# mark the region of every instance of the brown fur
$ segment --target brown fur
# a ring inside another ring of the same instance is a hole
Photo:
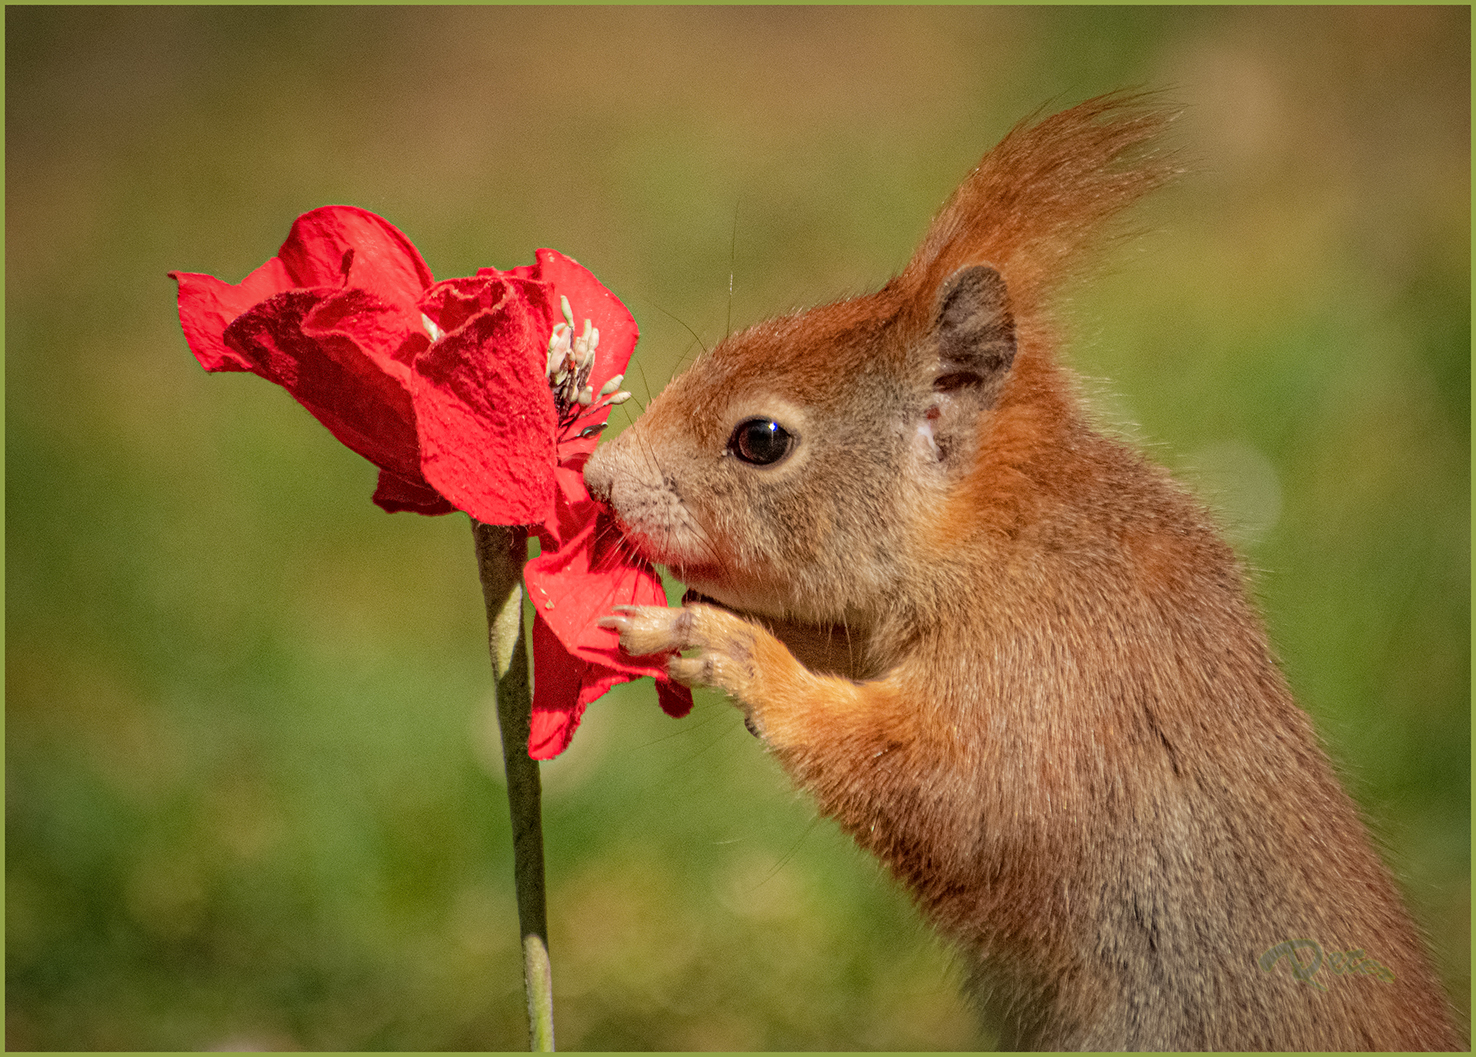
[[[1054,357],[1046,300],[1115,213],[1172,175],[1171,161],[1142,151],[1167,119],[1140,97],[1108,96],[1010,132],[945,206],[907,269],[877,293],[766,322],[728,339],[669,386],[631,430],[596,453],[585,474],[638,546],[716,604],[626,610],[609,621],[632,653],[688,649],[671,667],[681,680],[727,690],[801,788],[910,887],[925,912],[966,951],[977,995],[1005,1027],[1007,1046],[1104,1049],[1413,1049],[1461,1047],[1415,932],[1302,711],[1294,704],[1247,597],[1239,564],[1196,503],[1141,456],[1089,428]],[[787,456],[770,466],[749,465],[728,450],[735,425],[751,417],[775,420],[798,439]],[[1286,958],[1263,970],[1262,954],[1291,940],[1314,940],[1330,961],[1314,978],[1297,979]],[[1363,950],[1371,972],[1332,972],[1333,953]]]

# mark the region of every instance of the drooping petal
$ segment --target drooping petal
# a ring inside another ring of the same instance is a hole
[[[535,712],[561,713],[570,718],[556,723],[551,717],[540,721],[549,738],[555,730],[571,734],[585,705],[615,684],[646,676],[656,678],[661,706],[672,716],[684,716],[692,707],[691,691],[668,680],[665,657],[633,658],[620,650],[617,632],[598,626],[598,620],[619,604],[666,605],[666,596],[659,575],[623,542],[608,511],[585,494],[571,503],[562,491],[555,503],[570,508],[562,512],[565,526],[582,526],[557,549],[546,549],[525,567],[524,577],[537,618],[534,640],[535,679]]]
[[[408,481],[386,470],[381,470],[373,501],[387,512],[412,512],[424,515],[441,515],[455,513],[457,508],[428,485]]]
[[[532,634],[535,676],[528,750],[530,758],[541,760],[552,759],[568,747],[588,704],[625,679],[620,674],[566,653],[547,623],[535,616]]]
[[[533,640],[535,678],[530,755],[538,759],[553,758],[569,744],[586,705],[619,683],[647,676],[655,677],[660,706],[673,717],[685,716],[692,708],[691,690],[667,678],[664,658],[632,658],[619,649],[618,633],[599,627],[597,621],[618,604],[666,605],[666,596],[658,573],[624,543],[607,508],[590,497],[582,478],[583,455],[555,468],[554,512],[538,529],[543,551],[524,567],[524,578],[535,613]]]
[[[593,511],[581,533],[554,551],[545,551],[529,562],[524,571],[531,602],[570,653],[607,666],[632,670],[632,678],[664,672],[664,663],[628,657],[620,651],[617,633],[596,624],[617,605],[666,605],[666,595],[656,571],[634,555],[618,536],[612,517],[602,511]],[[612,537],[612,544],[602,544],[601,535]]]
[[[542,760],[555,758],[569,746],[588,704],[601,697],[617,684],[630,681],[636,677],[626,671],[613,669],[565,653],[554,631],[541,618],[535,617],[532,636],[536,670],[528,751],[531,758]],[[663,677],[656,679],[658,703],[671,717],[680,718],[690,713],[693,704],[690,689]]]
[[[691,712],[693,705],[691,689],[668,678],[658,678],[655,682],[659,705],[666,713],[674,718],[683,718]]]
[[[283,387],[346,445],[380,467],[408,480],[418,481],[421,475],[413,407],[404,384],[389,374],[347,332],[311,326],[308,322],[323,299],[321,291],[295,290],[275,295],[236,319],[225,331],[225,343],[257,374]],[[334,298],[354,302],[357,313],[373,315],[378,304],[360,291],[350,290],[332,294]]]
[[[551,326],[544,297],[528,295],[527,284],[492,280],[477,303],[477,308],[415,359],[410,386],[418,423],[421,470],[427,482],[456,506],[487,524],[536,525],[548,518],[552,508],[556,421],[553,400],[544,377],[544,349]],[[463,299],[457,312],[468,307]]]

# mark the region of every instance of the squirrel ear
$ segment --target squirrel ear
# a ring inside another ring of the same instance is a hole
[[[984,406],[990,406],[1015,356],[1016,340],[1014,321],[1004,280],[995,269],[987,265],[973,265],[958,270],[943,283],[939,292],[935,326],[938,373],[934,385],[936,391],[978,390]]]
[[[993,407],[1016,354],[1016,331],[1004,280],[994,268],[982,264],[961,268],[940,285],[930,351],[935,355],[931,402],[919,430],[928,456],[940,463],[953,464],[961,452],[971,451],[980,414]]]

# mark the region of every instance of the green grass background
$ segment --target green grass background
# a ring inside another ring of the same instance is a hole
[[[1106,421],[1130,432],[1217,503],[1248,561],[1289,676],[1370,816],[1460,1006],[1469,1010],[1470,540],[1470,14],[1468,8],[107,9],[6,9],[6,1039],[10,1049],[521,1048],[525,1038],[506,805],[498,780],[483,613],[466,519],[385,515],[369,503],[375,474],[281,392],[250,376],[206,376],[180,337],[168,269],[205,271],[235,281],[273,254],[297,213],[335,201],[377,210],[410,234],[439,277],[527,262],[545,244],[575,255],[630,304],[644,332],[632,377],[639,397],[658,388],[695,346],[776,310],[873,287],[902,265],[936,207],[988,145],[1025,114],[1125,85],[1166,86],[1187,109],[1172,133],[1198,171],[1135,214],[1146,234],[1070,300],[1074,365]],[[666,719],[645,682],[595,703],[570,751],[543,769],[558,1040],[563,1048],[973,1048],[991,1038],[956,993],[961,969],[881,871],[800,799],[723,700],[704,696],[688,720]]]

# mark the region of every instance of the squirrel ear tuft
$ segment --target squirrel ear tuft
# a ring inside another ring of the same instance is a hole
[[[1004,279],[989,265],[973,265],[958,270],[943,283],[939,293],[934,327],[938,365],[934,389],[940,391],[975,390],[985,406],[991,405],[999,387],[1013,362],[1016,350],[1016,332]]]

